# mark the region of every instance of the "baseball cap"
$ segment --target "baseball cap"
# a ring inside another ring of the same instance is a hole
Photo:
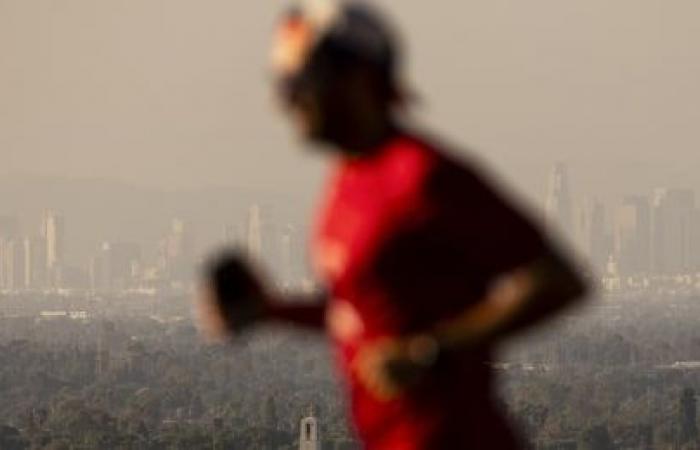
[[[311,59],[322,53],[324,57],[333,59],[337,64],[363,62],[389,73],[394,71],[398,62],[397,40],[392,27],[381,13],[374,7],[364,2],[358,1],[326,0],[306,0],[295,3],[287,14],[279,31],[273,55],[273,64],[284,71],[294,71],[302,67]]]

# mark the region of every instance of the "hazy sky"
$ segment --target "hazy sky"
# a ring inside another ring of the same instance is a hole
[[[270,26],[284,2],[265,0],[0,0],[0,173],[34,173],[78,177],[104,177],[161,188],[201,187],[209,185],[278,186],[281,191],[305,192],[317,183],[324,167],[318,159],[303,155],[273,107],[267,87],[266,60]],[[618,193],[660,185],[686,185],[699,188],[700,62],[700,4],[697,0],[467,1],[386,0],[382,2],[402,27],[411,51],[409,78],[425,101],[419,114],[447,138],[470,148],[533,197],[539,194],[548,166],[557,159],[569,162],[575,191],[595,194]]]

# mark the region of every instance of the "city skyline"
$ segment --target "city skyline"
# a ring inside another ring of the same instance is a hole
[[[213,224],[208,233],[198,234],[192,229],[189,217],[173,217],[161,222],[159,235],[154,238],[129,239],[117,237],[100,239],[85,257],[68,265],[65,256],[77,242],[66,243],[66,217],[59,212],[45,209],[39,226],[26,226],[21,217],[0,213],[0,289],[77,287],[104,290],[165,286],[164,282],[187,286],[210,247],[224,244],[245,249],[249,255],[272,271],[281,287],[299,287],[313,282],[307,266],[306,241],[308,237],[308,226],[272,213],[276,208],[274,202],[262,208],[260,203],[252,202],[225,221]],[[612,274],[623,278],[633,276],[653,276],[700,273],[700,214],[694,189],[657,187],[649,192],[631,192],[614,204],[606,204],[582,192],[571,179],[576,170],[557,160],[550,169],[548,187],[538,205],[531,206],[534,217],[540,216],[550,232],[561,235],[567,247],[574,249],[602,283]],[[32,235],[32,228],[40,231]]]
[[[195,247],[196,237],[187,220],[173,217],[156,240],[145,244],[122,239],[102,240],[93,249],[87,261],[69,264],[64,256],[71,243],[65,243],[66,220],[63,215],[47,209],[43,214],[39,235],[26,234],[27,230],[19,226],[20,218],[0,214],[0,291],[39,291],[69,289],[81,289],[101,292],[175,288],[186,290],[191,288],[207,255],[206,247]],[[263,211],[259,204],[251,204],[246,216],[231,223],[222,223],[218,236],[209,236],[209,240],[233,249],[239,249],[277,275],[277,282],[281,288],[302,288],[311,284],[304,262],[302,238],[296,231],[296,226],[288,222],[274,223],[268,211]]]

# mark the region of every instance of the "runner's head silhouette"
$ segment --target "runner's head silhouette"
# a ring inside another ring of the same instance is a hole
[[[287,11],[278,27],[273,46],[272,63],[277,93],[283,106],[304,138],[348,152],[358,152],[375,147],[390,135],[393,128],[393,110],[401,101],[398,79],[400,60],[398,41],[391,28],[382,15],[372,8],[360,2],[333,2],[328,0],[303,2]]]

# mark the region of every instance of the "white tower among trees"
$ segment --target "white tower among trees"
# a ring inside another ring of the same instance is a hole
[[[318,420],[315,416],[313,408],[311,408],[308,415],[301,420],[300,425],[300,431],[299,450],[321,450],[321,445],[319,437]]]

